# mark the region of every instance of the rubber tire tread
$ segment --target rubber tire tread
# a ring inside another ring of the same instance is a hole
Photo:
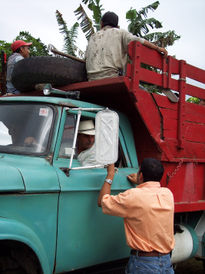
[[[16,63],[12,75],[12,83],[16,89],[22,92],[26,92],[34,90],[36,84],[45,83],[49,83],[53,86],[57,87],[66,85],[72,83],[85,81],[87,80],[85,63],[73,60],[73,59],[57,57],[45,56],[34,57],[26,58]]]

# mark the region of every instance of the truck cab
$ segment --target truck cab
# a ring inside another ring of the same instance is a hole
[[[36,269],[36,273],[59,273],[128,257],[130,251],[126,247],[122,220],[102,214],[101,209],[97,205],[98,194],[106,176],[106,167],[82,168],[74,152],[71,168],[70,162],[78,112],[81,111],[81,119],[95,119],[96,113],[104,108],[77,100],[59,98],[10,96],[0,99],[1,108],[0,112],[0,164],[2,172],[0,183],[1,198],[0,239],[0,245],[7,251],[0,257],[2,262],[7,257],[8,268],[17,260],[19,269],[25,270],[25,266],[31,263],[26,259],[23,263],[21,255],[28,254],[28,258],[33,264],[33,269]],[[116,177],[113,184],[113,194],[131,187],[125,176],[137,171],[138,165],[136,154],[134,148],[134,141],[130,124],[122,113],[119,136],[120,148],[119,158],[116,164]],[[125,144],[128,140],[129,147]]]

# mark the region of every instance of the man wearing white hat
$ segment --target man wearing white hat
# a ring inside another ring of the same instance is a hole
[[[91,166],[96,165],[98,164],[96,160],[95,149],[95,143],[94,145],[95,139],[95,128],[93,120],[84,120],[86,121],[81,121],[79,126],[77,144],[77,151],[78,155],[77,158],[80,162],[82,166]]]

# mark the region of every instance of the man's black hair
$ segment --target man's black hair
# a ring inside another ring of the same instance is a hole
[[[108,25],[113,27],[117,27],[118,25],[118,18],[117,14],[116,14],[113,12],[107,11],[109,12],[107,12],[102,16],[101,21],[103,25],[103,26],[107,26]]]
[[[21,49],[21,47],[20,47],[16,49],[14,53],[20,53]]]
[[[140,172],[141,170],[143,176],[143,180],[144,182],[151,181],[160,181],[163,175],[164,171],[163,164],[162,166],[161,162],[156,159],[152,158],[145,158],[142,162],[140,169]]]

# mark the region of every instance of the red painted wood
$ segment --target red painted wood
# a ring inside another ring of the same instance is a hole
[[[180,62],[180,70],[179,89],[179,93],[178,112],[178,125],[177,130],[178,146],[180,149],[184,148],[184,140],[185,122],[184,124],[185,116],[185,91],[186,73],[186,62],[182,60]]]
[[[205,210],[205,202],[201,201],[194,203],[175,203],[175,213],[182,212],[189,212],[200,211]]]
[[[140,77],[139,77],[142,82],[150,83],[155,85],[162,86],[163,81],[162,74],[157,73],[153,71],[148,70],[143,68],[141,68],[140,71]]]
[[[202,106],[185,102],[185,95],[189,95],[205,99],[205,89],[199,84],[205,84],[205,71],[178,60],[170,56],[166,60],[157,52],[146,47],[136,42],[132,42],[129,47],[128,51],[131,59],[131,63],[127,65],[127,72],[124,77],[110,78],[88,82],[78,83],[66,86],[64,90],[81,90],[81,99],[87,101],[115,108],[125,113],[130,120],[133,130],[137,154],[140,162],[145,157],[154,157],[162,160],[165,168],[165,174],[162,181],[162,185],[171,189],[174,195],[176,212],[183,212],[201,210],[205,210],[205,106]],[[139,88],[139,82],[144,82],[157,85],[161,88],[168,88],[179,93],[179,103],[173,103],[165,96],[155,94],[151,94]],[[145,64],[157,69],[157,71],[145,69],[141,66]],[[187,77],[199,82],[187,83]],[[174,174],[174,175],[167,180],[167,174]],[[177,170],[181,160],[183,162]]]
[[[197,86],[189,85],[191,84],[186,84],[186,94],[191,96],[203,99],[205,99],[205,94],[204,89]]]
[[[205,123],[204,106],[198,105],[199,104],[190,103],[186,103],[185,118],[185,120],[190,122],[195,123],[201,124],[201,123],[205,124]]]
[[[187,77],[188,77],[202,83],[205,83],[205,77],[204,79],[205,71],[205,70],[198,68],[189,64],[187,64]]]
[[[137,91],[139,84],[140,69],[141,59],[141,51],[142,45],[140,43],[136,44],[132,44],[131,42],[130,49],[130,54],[132,57],[131,76],[131,81],[130,90],[135,96]]]

